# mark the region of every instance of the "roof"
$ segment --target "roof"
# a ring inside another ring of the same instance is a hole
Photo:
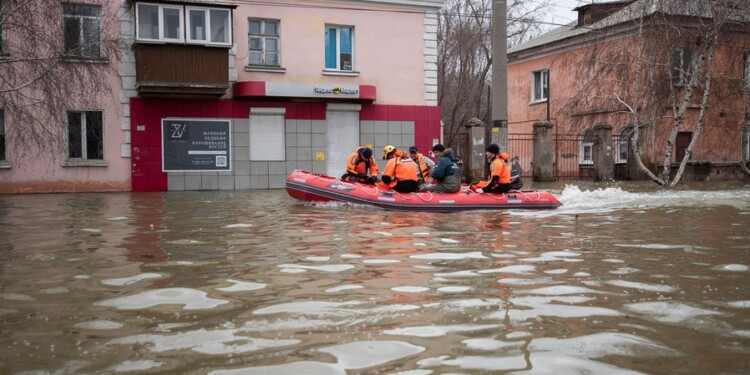
[[[559,27],[508,50],[508,55],[539,47],[604,29],[638,19],[641,15],[648,16],[659,13],[677,16],[696,16],[707,17],[711,14],[708,3],[700,1],[668,0],[657,1],[649,0],[638,0],[587,26],[577,26],[577,20]],[[573,9],[579,11],[597,5],[612,5],[624,2],[622,0],[617,2],[590,4]]]

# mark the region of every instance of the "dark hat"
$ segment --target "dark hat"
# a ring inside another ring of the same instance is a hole
[[[408,151],[411,153],[412,152],[417,152],[418,150],[416,146],[413,146],[409,147]]]
[[[373,152],[372,149],[368,148],[369,147],[365,147],[360,149],[360,154],[364,159],[368,159],[372,157]]]
[[[432,149],[433,152],[442,152],[446,149],[445,148],[442,144],[437,143],[439,144],[435,144]]]
[[[500,150],[499,151],[499,146],[496,144],[492,144],[488,146],[486,150],[487,151],[494,154],[499,154]]]

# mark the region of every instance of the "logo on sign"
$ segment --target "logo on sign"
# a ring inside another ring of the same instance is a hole
[[[358,89],[348,88],[344,88],[337,86],[330,88],[314,87],[314,92],[317,94],[341,94],[358,95]]]
[[[182,138],[183,135],[186,130],[187,125],[185,124],[171,124],[171,131],[170,129],[171,138]]]

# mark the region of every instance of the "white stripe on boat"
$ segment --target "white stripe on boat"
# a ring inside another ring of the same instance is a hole
[[[439,200],[439,203],[442,204],[455,204],[455,201],[453,200]]]
[[[395,198],[382,197],[378,197],[378,200],[386,201],[391,202],[395,202]]]
[[[296,178],[294,178],[293,181],[297,182],[306,183],[307,181],[306,179]]]

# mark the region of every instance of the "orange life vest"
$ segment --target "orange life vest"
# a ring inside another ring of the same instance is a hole
[[[392,188],[400,181],[411,181],[418,182],[417,169],[417,165],[412,159],[408,157],[395,156],[388,160],[383,172],[382,176],[389,176],[391,180],[389,184],[381,183],[386,186]]]
[[[377,176],[379,168],[373,157],[366,159],[362,158],[360,154],[360,150],[364,147],[358,147],[354,153],[350,154],[347,160],[347,167],[346,169],[347,175],[362,175]],[[358,178],[358,182],[362,182],[365,180]]]
[[[510,167],[507,166],[502,158],[498,154],[490,165],[490,175],[487,181],[482,181],[471,186],[472,190],[480,189],[487,190],[493,190],[499,186],[497,185],[506,185],[510,184]]]

